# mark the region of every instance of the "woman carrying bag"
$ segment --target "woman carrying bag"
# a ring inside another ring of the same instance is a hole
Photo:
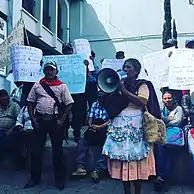
[[[121,82],[120,89],[121,93],[128,101],[128,106],[121,111],[117,116],[113,118],[110,125],[108,129],[107,138],[104,145],[103,150],[103,154],[108,155],[108,168],[110,176],[115,179],[119,179],[123,182],[124,190],[125,194],[131,194],[130,182],[134,182],[135,194],[140,194],[141,190],[139,180],[148,180],[150,175],[155,175],[155,163],[153,151],[152,147],[145,138],[144,131],[143,121],[144,115],[144,110],[149,98],[150,92],[145,80],[143,81],[137,79],[141,69],[141,63],[136,59],[131,58],[131,59],[126,60],[123,66],[123,70],[127,73],[127,79],[123,85]]]

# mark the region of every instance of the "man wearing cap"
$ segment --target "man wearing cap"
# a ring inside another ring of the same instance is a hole
[[[56,184],[57,189],[64,189],[64,174],[63,153],[62,146],[64,134],[63,126],[67,116],[72,106],[73,100],[68,89],[66,85],[57,78],[58,69],[56,63],[51,61],[46,63],[43,70],[45,77],[40,80],[39,83],[35,83],[30,92],[27,99],[28,109],[35,135],[35,140],[32,146],[31,151],[31,178],[29,182],[23,188],[29,188],[34,186],[40,183],[41,179],[41,172],[43,151],[46,139],[47,133],[49,134],[51,140],[53,155],[53,166]],[[54,93],[55,98],[50,94]]]
[[[125,59],[125,53],[123,51],[119,51],[117,52],[116,53],[116,57],[115,55],[116,59]]]
[[[186,40],[185,45],[186,48],[194,49],[194,39],[190,40]]]

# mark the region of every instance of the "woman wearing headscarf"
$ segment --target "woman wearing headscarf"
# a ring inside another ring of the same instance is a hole
[[[130,182],[133,181],[135,188],[135,194],[140,194],[140,185],[138,180],[148,180],[150,175],[155,175],[155,164],[152,146],[149,145],[144,136],[143,117],[143,113],[148,101],[150,93],[149,88],[145,81],[139,80],[137,78],[140,72],[141,68],[140,62],[136,59],[131,58],[126,60],[123,66],[123,70],[127,73],[127,78],[125,82],[120,84],[120,90],[123,96],[128,100],[128,104],[126,108],[120,112],[117,116],[113,118],[108,130],[107,138],[103,148],[103,154],[107,155],[109,159],[108,162],[108,169],[110,174],[112,178],[116,179],[120,179],[123,183],[124,189],[125,194],[130,194]]]

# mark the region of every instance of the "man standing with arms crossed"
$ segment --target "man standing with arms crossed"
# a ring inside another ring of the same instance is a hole
[[[34,144],[31,149],[31,178],[29,182],[23,188],[29,188],[34,186],[40,183],[41,179],[42,163],[42,159],[47,133],[49,134],[51,140],[53,156],[53,166],[56,184],[56,187],[61,190],[64,189],[64,171],[63,151],[62,146],[64,134],[64,124],[70,110],[73,102],[74,102],[66,85],[57,78],[58,69],[56,63],[51,61],[45,64],[43,69],[45,77],[33,86],[31,90],[27,99],[28,105],[28,109],[35,135]]]

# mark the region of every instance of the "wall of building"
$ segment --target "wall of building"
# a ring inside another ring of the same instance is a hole
[[[60,53],[61,53],[62,49],[62,44],[65,42],[69,41],[68,32],[67,34],[68,28],[68,22],[67,20],[68,16],[68,11],[67,9],[68,5],[68,1],[66,0],[59,0],[62,6],[62,21],[63,25],[62,26],[63,34],[64,34],[62,38],[58,38],[57,34],[58,20],[58,1],[54,1],[48,0],[50,1],[36,0],[35,3],[35,10],[33,14],[28,11],[27,9],[22,6],[22,0],[9,0],[13,2],[12,3],[11,7],[10,7],[12,15],[12,26],[14,26],[21,17],[21,15],[24,20],[25,26],[27,30],[44,42],[52,48],[53,48]],[[49,14],[48,16],[51,23],[50,29],[49,27],[44,25],[43,16],[44,2],[48,3],[49,5]]]
[[[6,25],[6,31],[8,27],[8,33],[10,33],[12,29],[21,17],[22,17],[24,21],[25,27],[27,31],[30,45],[34,46],[38,48],[42,49],[44,54],[60,54],[62,50],[62,43],[69,41],[69,37],[68,30],[69,30],[68,23],[69,25],[68,18],[68,1],[66,0],[52,1],[54,0],[35,0],[33,4],[33,0],[0,0],[0,11],[7,15],[8,21]],[[58,1],[60,4],[62,9],[61,14],[61,18],[62,24],[60,28],[63,35],[59,38],[57,31],[59,22],[58,19],[58,5],[59,7]],[[2,76],[2,71],[0,68],[0,88],[6,87],[4,88],[11,89],[8,87],[9,83],[5,78],[5,75]],[[43,16],[44,15],[43,11],[48,11],[48,20],[50,20],[50,29],[48,26],[44,25],[44,21]],[[30,2],[32,2],[33,8],[33,13],[27,9]],[[46,10],[44,4],[46,8],[49,3],[49,10]],[[26,1],[27,8],[23,6]],[[0,43],[4,41],[5,40],[0,40]],[[28,43],[27,39],[25,39],[27,44]],[[1,34],[1,28],[0,31]]]
[[[87,38],[91,43],[92,49],[96,51],[98,60],[105,57],[114,57],[115,51],[122,50],[126,53],[126,57],[135,57],[141,60],[143,55],[147,53],[159,50],[162,48],[162,43],[161,36],[163,29],[164,16],[163,9],[163,0],[146,0],[142,1],[126,0],[125,1],[109,0],[100,1],[98,0],[85,0],[75,6],[71,10],[73,15],[78,12],[80,16],[79,23],[79,34],[74,26],[78,24],[78,20],[71,17],[71,35],[71,39],[80,37]],[[171,0],[172,8],[172,16],[176,19],[178,35],[179,46],[183,47],[186,38],[190,38],[194,37],[194,25],[190,25],[194,17],[194,6],[190,5],[188,0]]]
[[[5,90],[10,91],[10,86],[11,88],[10,82],[5,79],[6,73],[6,68],[0,68],[0,89],[7,89]],[[0,44],[6,39],[7,35],[7,22],[4,17],[0,17],[0,22],[2,26],[0,29]],[[1,15],[3,15],[7,16],[8,10],[8,1],[6,0],[1,0],[0,3],[0,9]]]
[[[7,15],[8,13],[8,0],[1,0],[0,3],[0,11]]]

